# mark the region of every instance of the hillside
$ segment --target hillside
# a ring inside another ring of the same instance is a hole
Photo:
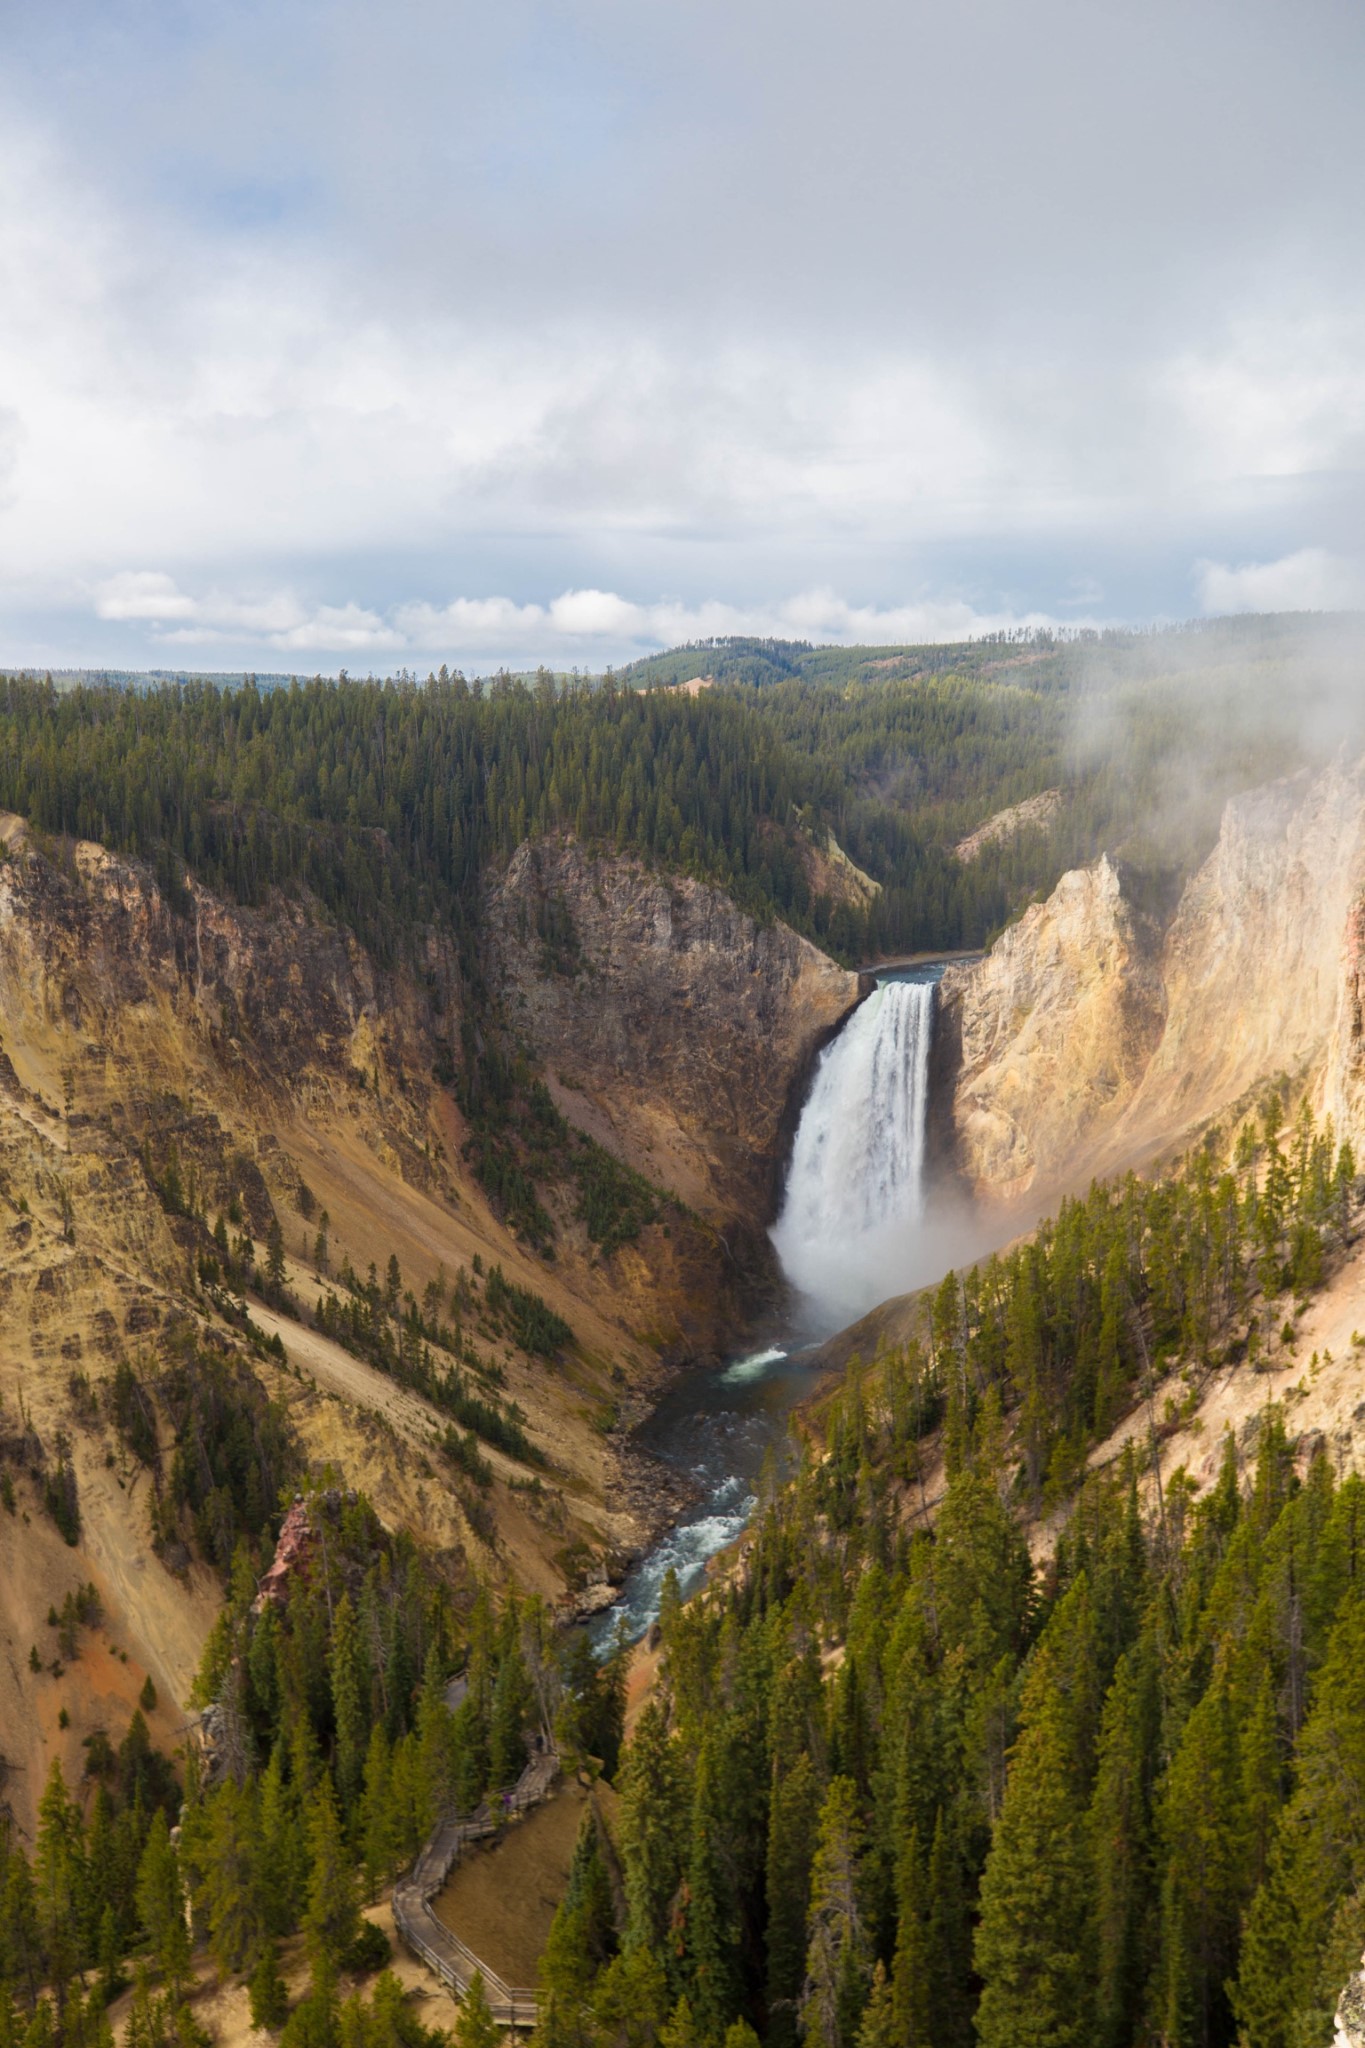
[[[251,1516],[239,1500],[236,1532],[208,1541],[205,1496],[190,1483],[180,1512],[156,1519],[186,1426],[177,1376],[232,1369],[247,1403],[273,1402],[299,1471],[331,1467],[366,1490],[391,1527],[412,1529],[466,1587],[477,1573],[557,1599],[619,1568],[675,1498],[663,1478],[634,1466],[619,1428],[674,1360],[715,1353],[772,1283],[758,1226],[787,1101],[818,1042],[856,997],[856,983],[793,934],[755,928],[718,897],[722,940],[688,969],[714,1042],[704,1061],[762,1059],[769,1095],[739,1127],[733,1096],[684,1088],[687,1060],[699,1057],[694,1016],[658,1007],[653,1097],[641,1078],[634,1100],[661,1130],[683,1105],[694,1155],[744,1162],[703,1187],[668,1149],[623,1146],[579,1090],[559,1088],[568,1113],[650,1176],[634,1175],[569,1125],[535,1201],[555,1232],[548,1258],[495,1209],[468,1156],[472,1127],[435,1070],[462,1029],[458,978],[435,937],[420,971],[384,966],[305,900],[244,908],[189,882],[175,905],[146,868],[85,841],[42,850],[11,815],[0,872],[0,1165],[6,1217],[0,1248],[0,1440],[16,1512],[0,1516],[0,1711],[9,1800],[30,1830],[47,1757],[59,1753],[75,1778],[88,1735],[124,1724],[148,1675],[160,1701],[153,1732],[174,1741],[237,1534],[267,1547],[280,1468]],[[46,1613],[87,1582],[96,1588],[103,1625],[77,1659],[55,1657]],[[624,913],[594,935],[645,988],[671,955]],[[121,1365],[135,1372],[156,1432],[150,1466],[132,1455],[112,1389]],[[577,1011],[616,1031],[615,992],[585,979]],[[535,978],[541,942],[504,932],[502,962]],[[45,1504],[54,1486],[71,1490],[77,1526],[69,1546]],[[750,1234],[747,1268],[725,1246],[737,1228]],[[27,1669],[32,1647],[61,1676]],[[751,960],[734,986],[733,952]]]

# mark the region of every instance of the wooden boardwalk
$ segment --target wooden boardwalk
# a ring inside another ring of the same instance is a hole
[[[537,1992],[532,1988],[508,1985],[435,1917],[431,1905],[466,1845],[496,1834],[509,1821],[546,1798],[559,1773],[559,1757],[552,1748],[534,1753],[512,1792],[494,1795],[467,1817],[449,1815],[437,1827],[409,1872],[395,1884],[392,1902],[394,1924],[407,1946],[445,1982],[458,1999],[466,1994],[475,1974],[480,1974],[493,2018],[503,2027],[531,2029],[538,2020]]]

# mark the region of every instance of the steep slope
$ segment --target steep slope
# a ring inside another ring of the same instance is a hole
[[[936,1067],[951,1078],[954,1152],[975,1193],[1005,1200],[1062,1174],[1121,1114],[1160,1040],[1166,1007],[1154,934],[1126,901],[1118,872],[1106,856],[1091,868],[1066,874],[1046,903],[1031,907],[979,963],[949,968],[941,984]]]
[[[944,1149],[978,1200],[997,1204],[1026,1196],[1034,1206],[1066,1187],[1173,1146],[1275,1074],[1314,1075],[1316,1095],[1352,1133],[1363,1128],[1358,980],[1365,878],[1365,764],[1337,765],[1238,796],[1227,805],[1216,847],[1186,887],[1164,939],[1125,900],[1121,873],[1103,856],[1092,868],[1065,876],[1046,903],[1031,909],[978,964],[950,969],[942,984],[939,1075],[952,1100]]]
[[[672,1358],[719,1345],[748,1298],[718,1222],[742,1220],[756,1239],[785,1106],[817,1041],[856,996],[858,984],[780,926],[761,931],[716,892],[678,884],[680,946],[660,939],[667,884],[599,865],[590,884],[609,898],[589,941],[612,966],[576,989],[570,1025],[588,1049],[619,1048],[630,1080],[623,1152],[707,1213],[666,1206],[610,1250],[593,1241],[569,1197],[555,1193],[556,1257],[542,1258],[502,1223],[462,1156],[469,1133],[452,1094],[433,1075],[461,1034],[461,986],[448,950],[433,931],[417,969],[381,971],[351,936],[304,903],[233,906],[187,880],[172,899],[146,868],[91,844],[40,843],[8,817],[0,863],[0,1464],[14,1509],[0,1512],[0,1743],[10,1774],[0,1789],[28,1828],[52,1754],[78,1779],[84,1738],[101,1728],[117,1740],[149,1675],[158,1697],[153,1732],[173,1740],[219,1593],[219,1579],[178,1544],[152,1543],[152,1477],[130,1459],[111,1416],[110,1377],[126,1359],[152,1390],[189,1345],[216,1346],[281,1406],[309,1466],[331,1465],[448,1559],[451,1573],[514,1581],[554,1598],[619,1566],[675,1503],[666,1480],[635,1462],[621,1434]],[[392,1258],[414,1306],[435,1299],[434,1321],[464,1318],[454,1362],[491,1411],[519,1419],[539,1466],[484,1442],[480,1485],[442,1452],[451,1414],[308,1324],[324,1295],[354,1300],[338,1273],[384,1275]],[[251,1239],[258,1264],[278,1227],[284,1287],[244,1318],[215,1272],[214,1217]],[[662,951],[694,1000],[664,1011],[645,1049],[611,1012],[622,1001],[640,1018]],[[103,1616],[73,1659],[56,1657],[46,1615],[91,1582]],[[540,1351],[489,1288],[492,1269],[572,1330]],[[550,1009],[538,1049],[612,1100],[606,1067],[570,1063]],[[46,1502],[64,1473],[79,1504],[78,1542],[64,1544]],[[763,1040],[791,997],[801,1022]],[[176,1447],[158,1410],[163,1469]],[[593,1126],[591,1099],[560,1091]],[[684,1135],[648,1151],[652,1131]]]
[[[1185,890],[1164,947],[1161,972],[1167,995],[1167,1026],[1129,1114],[1133,1133],[1174,1132],[1221,1113],[1225,1106],[1275,1072],[1297,1073],[1324,1060],[1336,1009],[1348,915],[1365,876],[1365,763],[1349,768],[1336,764],[1312,779],[1302,776],[1247,793],[1227,804],[1217,846]]]
[[[751,1242],[775,1205],[784,1139],[795,1096],[815,1054],[859,999],[861,982],[780,923],[758,926],[717,889],[691,879],[662,878],[631,858],[590,856],[571,836],[522,847],[489,888],[491,964],[509,1014],[541,1053],[562,1110],[639,1171],[666,1185],[727,1232],[737,1230]]]

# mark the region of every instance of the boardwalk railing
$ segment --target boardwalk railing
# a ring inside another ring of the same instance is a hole
[[[494,1795],[466,1818],[450,1815],[438,1825],[408,1874],[395,1884],[392,1903],[395,1926],[409,1948],[448,1985],[458,1998],[465,1996],[476,1973],[481,1975],[492,2017],[500,2026],[521,2029],[533,2029],[539,2016],[536,1990],[509,1985],[437,1918],[430,1905],[467,1845],[497,1834],[506,1822],[546,1798],[558,1774],[559,1758],[552,1749],[534,1755],[511,1793]]]

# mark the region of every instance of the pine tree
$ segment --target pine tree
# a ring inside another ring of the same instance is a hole
[[[252,2028],[273,2030],[283,2026],[289,2012],[288,1991],[280,1968],[276,1943],[268,1940],[263,1946],[251,1973],[248,1987]]]
[[[518,1639],[513,1615],[513,1625],[505,1631],[492,1699],[489,1739],[490,1782],[499,1789],[513,1785],[527,1764],[524,1732],[530,1719],[534,1701],[529,1677]]]
[[[1299,2038],[1319,2029],[1324,2011],[1330,2021],[1331,1995],[1325,1998],[1319,1972],[1338,1908],[1365,1878],[1365,1604],[1357,1589],[1343,1605],[1317,1683],[1315,1698],[1297,1744],[1295,1791],[1278,1822],[1264,1879],[1248,1909],[1233,2002],[1236,2015],[1258,2048],[1298,2048]]]
[[[681,1747],[670,1735],[664,1708],[653,1699],[643,1708],[621,1772],[619,1833],[625,1868],[625,1887],[628,1913],[626,1947],[643,1948],[677,1963],[669,1937],[674,1904],[681,1884],[688,1796]]]
[[[1272,1848],[1267,1870],[1251,1902],[1242,1932],[1237,1978],[1231,1992],[1232,2010],[1245,2038],[1260,2048],[1296,2048],[1300,2033],[1295,2020],[1309,2003],[1314,1953],[1300,1924],[1294,1881],[1293,1852],[1281,1838]]]
[[[359,1829],[368,1898],[373,1902],[398,1860],[398,1843],[401,1838],[394,1811],[391,1752],[382,1720],[376,1719],[371,1727],[365,1762],[363,1788],[359,1814]]]
[[[599,1971],[615,1951],[616,1935],[610,1884],[601,1855],[595,1811],[589,1805],[581,1822],[563,1896],[555,1913],[540,1968],[542,1986],[553,1996],[558,2013],[567,2020],[576,2020],[586,2004]]]
[[[772,1790],[766,1876],[767,1925],[766,1940],[769,2037],[775,2048],[788,2048],[796,2039],[799,2002],[805,1976],[806,1924],[820,1795],[810,1755],[801,1753],[783,1775],[775,1776]]]
[[[1240,1914],[1246,1898],[1246,1823],[1238,1742],[1226,1672],[1219,1671],[1190,1715],[1164,1785],[1161,1816],[1162,1870],[1161,1901],[1162,1978],[1160,2015],[1169,2039],[1185,2048],[1209,2048],[1226,2037],[1228,2010],[1226,1985],[1234,1970]]]
[[[267,1232],[267,1261],[266,1276],[271,1288],[277,1291],[283,1290],[287,1275],[283,1231],[277,1216],[273,1216]]]
[[[740,2018],[733,2021],[724,2033],[723,2048],[760,2048],[759,2038],[754,2029],[747,2020]]]
[[[416,1733],[416,1781],[422,1794],[418,1833],[424,1838],[455,1802],[456,1786],[455,1730],[446,1700],[441,1665],[434,1647],[428,1656],[417,1710]]]
[[[123,1944],[116,1914],[112,1901],[108,1901],[103,1907],[98,1935],[96,1959],[99,1974],[98,1983],[100,1995],[107,2007],[127,1983],[122,1971]],[[9,1973],[0,1970],[0,1978]]]
[[[1040,1686],[1011,1758],[1005,1799],[982,1879],[974,1964],[984,1983],[976,2020],[982,2048],[1088,2048],[1094,2038],[1088,1951],[1090,1890],[1067,1708],[1047,1686]]]
[[[489,2009],[482,1973],[476,1970],[461,2000],[452,2036],[454,2048],[498,2048],[503,2036]]]
[[[38,1809],[39,1821],[34,1863],[34,1890],[38,1930],[59,2015],[65,2013],[72,1978],[82,1964],[81,1935],[85,1879],[83,1833],[80,1812],[68,1794],[59,1760],[54,1759]]]
[[[801,2005],[801,2039],[820,2048],[852,2048],[871,1979],[871,1941],[867,1918],[862,1859],[866,1844],[855,1784],[845,1776],[832,1779],[820,1812],[811,1881],[805,1993]]]
[[[729,1886],[723,1849],[725,1821],[714,1740],[703,1740],[695,1776],[685,1892],[684,1942],[689,2005],[702,2036],[717,2039],[732,2016],[738,1993],[736,1963],[737,1903]]]
[[[310,1862],[307,1904],[303,1924],[314,1973],[315,1990],[331,1977],[358,1936],[360,1921],[353,1870],[341,1830],[336,1802],[329,1778],[322,1777],[313,1795],[307,1813],[307,1834]]]
[[[708,2048],[706,2038],[697,2025],[688,1999],[684,1995],[679,2000],[659,2034],[659,2048]]]
[[[336,1741],[335,1775],[338,1795],[343,1811],[355,1816],[362,1787],[367,1737],[367,1685],[363,1653],[354,1609],[348,1592],[343,1592],[333,1618],[331,1647],[328,1661]]]
[[[36,2000],[43,1973],[42,1938],[38,1904],[29,1863],[23,1853],[12,1853],[9,1858],[3,1893],[0,1897],[0,1921],[5,1937],[5,1964],[2,1979],[23,1996],[31,2008]]]
[[[928,2048],[934,2038],[932,2030],[935,1961],[928,1922],[927,1875],[917,1829],[912,1828],[901,1850],[896,1877],[896,1941],[892,1971],[886,1987],[890,2008],[889,2017],[878,2021],[885,2038],[900,2048]]]
[[[136,1900],[139,1917],[161,1971],[163,1982],[174,2001],[179,2002],[190,1980],[190,1945],[178,1865],[164,1810],[158,1808],[150,1826],[139,1869],[136,1888]]]
[[[1130,2037],[1149,1963],[1152,1879],[1150,1792],[1155,1734],[1155,1694],[1150,1643],[1145,1643],[1123,1657],[1105,1703],[1099,1741],[1098,1770],[1088,1820],[1095,1879],[1096,1955],[1096,2024],[1098,2041],[1120,2048]]]
[[[857,2048],[905,2048],[905,2038],[898,2023],[891,1981],[882,1962],[878,1961],[874,1970],[871,1990],[857,2038]]]
[[[619,2048],[656,2048],[669,2008],[668,1988],[661,1959],[640,1947],[617,1955],[598,1978],[593,1990],[593,2017],[597,2027]]]
[[[929,1904],[927,1930],[930,2039],[936,2048],[972,2048],[975,2041],[969,1988],[972,1965],[972,1938],[970,1914],[964,1888],[960,1856],[944,1809],[938,1808],[931,1845],[926,1887]]]

